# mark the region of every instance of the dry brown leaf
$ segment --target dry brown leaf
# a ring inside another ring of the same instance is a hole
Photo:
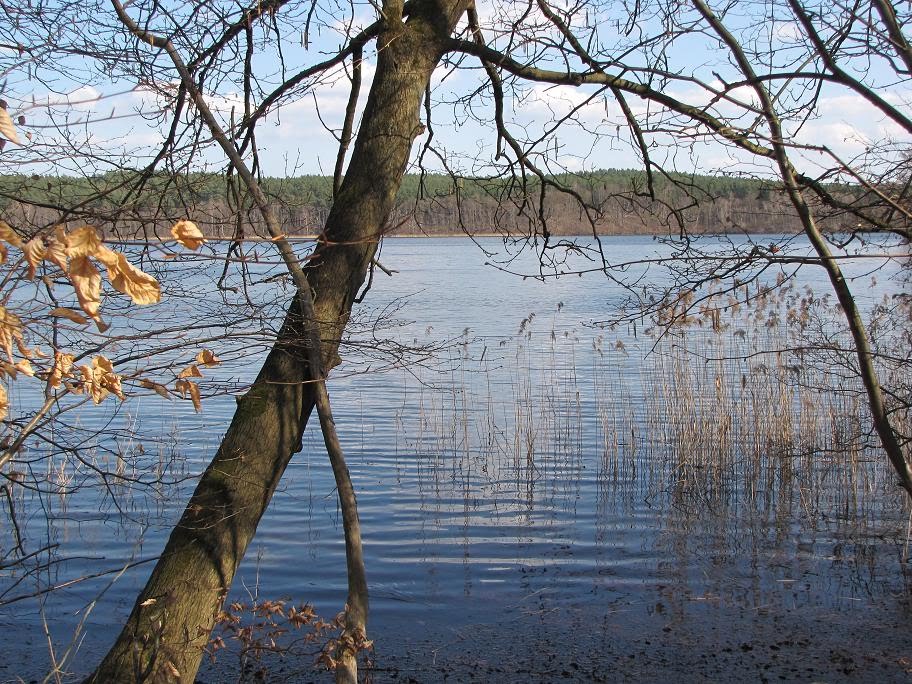
[[[18,234],[4,221],[0,220],[0,239],[15,247],[20,248],[22,247],[22,242]]]
[[[0,361],[0,370],[14,380],[17,379],[18,374],[18,370],[15,365],[8,363],[4,361]]]
[[[204,349],[196,355],[195,360],[201,365],[205,367],[210,367],[219,365],[222,361],[210,350]]]
[[[8,250],[5,244],[0,243],[0,265],[5,264],[7,260],[8,256]]]
[[[60,386],[61,382],[64,377],[71,377],[71,371],[74,361],[73,355],[55,351],[54,362],[48,378],[48,385],[52,388],[56,388]]]
[[[171,233],[175,240],[183,246],[191,250],[196,250],[206,241],[201,231],[192,221],[186,220],[180,220],[171,229]]]
[[[47,249],[42,238],[37,236],[27,242],[22,248],[24,256],[28,264],[27,279],[33,279],[38,266],[44,259],[47,253]]]
[[[0,420],[5,419],[8,413],[9,406],[7,394],[5,387],[0,383]]]
[[[10,363],[14,363],[13,354],[13,342],[21,340],[22,335],[21,328],[21,321],[17,315],[9,311],[4,307],[0,306],[0,347],[5,351]]]
[[[178,378],[199,377],[203,377],[202,373],[199,370],[198,366],[192,365],[184,369],[178,374]]]
[[[47,237],[47,251],[45,259],[55,264],[65,273],[68,271],[68,259],[69,237],[63,227],[59,225],[55,227],[53,235]]]
[[[33,350],[27,347],[24,342],[21,336],[15,338],[16,346],[21,356],[30,359],[34,356]]]
[[[133,303],[140,305],[154,304],[161,300],[160,286],[157,280],[129,263],[125,255],[102,246],[100,246],[94,256],[107,267],[109,280],[114,288],[130,297]]]
[[[60,317],[65,318],[77,324],[87,324],[89,320],[76,311],[68,308],[59,307],[52,309],[48,314],[53,317]]]
[[[181,679],[181,673],[175,665],[169,660],[166,664],[166,668],[170,676],[176,679]]]
[[[185,398],[189,395],[193,403],[196,412],[201,412],[201,402],[199,388],[197,384],[191,381],[184,379],[176,380],[175,389]]]
[[[111,361],[102,355],[98,355],[93,358],[93,367],[101,370],[107,373],[113,373],[114,371],[113,365]]]
[[[82,309],[89,317],[95,321],[99,330],[104,332],[108,327],[101,318],[99,313],[101,286],[101,275],[87,256],[77,256],[72,258],[68,275],[76,293],[79,304]]]
[[[0,108],[0,135],[11,142],[21,145],[16,129],[10,116],[6,109]]]
[[[81,391],[77,393],[85,393],[91,396],[93,401],[96,405],[101,403],[109,393],[102,385],[95,383],[95,376],[92,368],[87,365],[77,367],[82,375]]]
[[[104,265],[109,269],[118,269],[118,253],[99,243],[97,249],[89,255],[93,257]]]
[[[76,229],[66,236],[66,254],[71,258],[94,256],[102,246],[101,238],[94,227],[86,225]]]
[[[159,395],[167,399],[172,399],[170,394],[165,386],[146,379],[141,379],[139,382],[140,386],[144,388],[151,389]]]
[[[20,372],[31,377],[35,377],[35,372],[28,359],[23,359],[15,364],[15,368]]]
[[[84,390],[90,395],[96,405],[101,403],[111,392],[120,399],[124,401],[121,382],[121,376],[115,373],[111,362],[106,358],[100,355],[93,358],[92,367],[85,365],[79,367],[82,377]]]

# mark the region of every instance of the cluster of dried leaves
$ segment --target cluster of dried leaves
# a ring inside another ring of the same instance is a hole
[[[299,639],[300,643],[311,644],[344,627],[344,612],[331,621],[321,619],[310,604],[294,605],[282,600],[255,600],[248,603],[235,601],[217,613],[215,629],[206,650],[210,658],[214,661],[218,653],[227,647],[227,640],[237,642],[240,647],[240,658],[260,663],[266,653],[285,654],[289,647],[279,642],[282,636],[306,627],[310,630]],[[335,639],[330,639],[330,643],[335,643]]]
[[[247,666],[251,661],[260,665],[260,673],[266,675],[266,670],[262,660],[265,655],[271,653],[281,655],[287,655],[293,646],[282,640],[285,635],[306,628],[310,631],[296,639],[296,643],[306,645],[324,641],[315,663],[334,671],[339,663],[338,659],[343,652],[355,654],[373,649],[373,643],[361,635],[356,639],[345,633],[345,610],[328,621],[318,616],[311,604],[294,605],[282,600],[254,600],[248,603],[235,601],[219,611],[216,617],[216,624],[206,650],[213,663],[219,652],[228,647],[227,641],[234,641],[239,645],[241,658]]]
[[[188,379],[194,377],[203,377],[199,367],[213,367],[219,365],[220,361],[210,350],[204,349],[196,355],[195,362],[179,372],[174,387],[175,391],[185,398],[189,397],[192,401],[197,412],[201,411],[201,398],[198,383]],[[171,398],[169,391],[166,386],[159,384],[147,379],[140,379],[139,383],[143,388],[151,389],[164,398]]]
[[[124,254],[106,247],[96,229],[91,226],[83,226],[72,231],[57,225],[49,235],[38,235],[25,242],[6,222],[0,220],[0,265],[9,261],[9,247],[21,250],[21,257],[17,265],[25,265],[25,279],[33,280],[40,266],[46,262],[55,266],[73,287],[80,310],[58,307],[48,311],[48,316],[66,319],[78,325],[86,325],[93,320],[99,332],[105,332],[110,326],[101,318],[102,276],[99,266],[105,269],[110,285],[139,305],[155,304],[161,300],[160,285],[155,278],[132,265]],[[49,355],[39,347],[29,348],[25,342],[25,327],[21,318],[5,306],[0,305],[0,349],[6,356],[0,360],[0,375],[14,380],[20,374],[43,379],[49,391],[63,387],[70,392],[90,396],[96,405],[112,394],[123,401],[122,376],[115,371],[113,363],[102,355],[96,355],[90,364],[75,366],[76,356],[56,348]],[[173,390],[182,397],[191,399],[197,411],[201,410],[199,386],[187,378],[202,377],[200,367],[218,366],[219,360],[209,349],[198,353],[194,363],[180,371]],[[170,233],[177,242],[191,250],[197,250],[205,241],[199,227],[184,219],[173,226]],[[149,380],[139,379],[139,385],[170,399],[170,393],[165,386]],[[0,420],[6,417],[9,408],[7,390],[0,383]],[[7,134],[0,115],[0,134]]]
[[[329,640],[325,645],[317,661],[329,670],[334,671],[341,663],[342,656],[347,655],[356,656],[360,653],[373,651],[373,641],[366,639],[366,635],[360,631],[355,635],[344,631],[337,637]],[[340,624],[344,623],[345,612],[338,614],[337,619]]]

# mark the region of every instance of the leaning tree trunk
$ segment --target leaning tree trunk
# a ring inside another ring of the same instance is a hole
[[[242,397],[224,439],[170,537],[121,634],[89,681],[94,682],[135,682],[171,677],[183,682],[193,682],[214,623],[248,545],[292,455],[300,450],[303,431],[314,405],[306,356],[306,331],[293,300],[274,346],[249,391]],[[338,364],[338,346],[355,298],[392,209],[415,135],[422,131],[418,115],[421,99],[442,53],[442,47],[465,8],[466,0],[416,0],[405,23],[387,14],[389,26],[378,38],[377,68],[348,170],[327,221],[324,237],[309,264],[307,275],[314,293],[314,313],[320,325],[325,369]]]

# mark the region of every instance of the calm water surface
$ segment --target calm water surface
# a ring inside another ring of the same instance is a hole
[[[375,681],[661,681],[678,680],[909,681],[912,663],[906,529],[910,514],[878,451],[861,446],[849,456],[825,452],[845,441],[862,409],[849,397],[826,407],[794,386],[780,397],[772,360],[731,360],[782,340],[763,327],[714,336],[701,328],[661,343],[632,326],[598,327],[626,294],[602,277],[563,277],[546,283],[514,277],[487,265],[479,247],[461,239],[387,240],[380,260],[397,275],[377,274],[363,314],[385,310],[387,324],[356,333],[353,343],[387,339],[383,353],[356,355],[334,373],[329,392],[359,498],[371,599]],[[312,425],[265,517],[232,589],[234,598],[258,596],[311,602],[322,615],[333,616],[345,604],[344,547],[332,476]],[[166,488],[161,494],[84,491],[65,497],[22,497],[23,523],[31,548],[58,542],[61,561],[40,579],[57,583],[156,556],[189,494],[193,481]],[[50,666],[45,620],[60,658],[83,618],[78,651],[66,669],[84,674],[112,642],[151,566],[145,565],[9,605],[0,612],[0,623],[17,645],[4,651],[0,680],[41,676]],[[209,398],[198,416],[184,404],[150,396],[128,403],[111,425],[126,427],[119,446],[134,453],[144,434],[171,436],[154,447],[175,474],[197,474],[212,455],[236,403],[231,396]],[[225,367],[212,371],[209,381],[241,385],[258,370],[262,347],[229,348]],[[311,647],[290,658],[265,660],[275,681],[316,680]],[[879,270],[872,286],[867,262],[851,267],[872,299],[898,291],[895,264]],[[619,262],[656,249],[651,239],[617,237],[606,244]],[[237,660],[229,654],[202,668],[203,682],[235,681]],[[34,577],[0,576],[5,600],[38,590]],[[806,270],[794,286],[826,291],[819,273]],[[402,346],[438,346],[433,354],[402,350]],[[712,358],[687,355],[689,339]],[[509,268],[532,273],[528,258]],[[88,412],[80,420],[92,427],[99,414]],[[483,247],[503,252],[500,242],[488,240]]]

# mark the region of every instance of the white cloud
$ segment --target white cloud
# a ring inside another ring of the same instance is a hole
[[[793,43],[804,39],[804,33],[802,27],[795,21],[778,21],[774,23],[773,34],[775,38],[787,43]]]
[[[858,94],[839,94],[821,97],[819,109],[821,115],[816,119],[808,122],[794,138],[796,142],[806,145],[824,146],[845,161],[864,155],[869,148],[887,141],[901,141],[912,142],[904,129]]]
[[[104,97],[101,91],[91,85],[85,85],[66,93],[51,93],[33,94],[29,99],[28,103],[23,102],[20,111],[24,112],[39,109],[50,109],[61,110],[66,109],[87,112],[93,111]]]

